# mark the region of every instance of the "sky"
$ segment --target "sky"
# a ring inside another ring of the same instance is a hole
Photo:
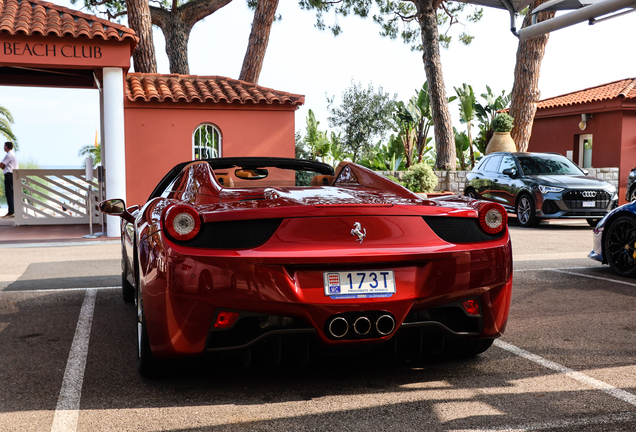
[[[314,28],[314,13],[300,10],[295,0],[281,0],[278,10],[283,19],[274,23],[258,85],[305,96],[305,105],[295,112],[296,130],[304,131],[308,109],[313,110],[323,130],[329,129],[327,98],[335,96],[338,105],[341,93],[354,81],[365,87],[370,84],[406,102],[426,82],[421,54],[400,41],[379,37],[380,27],[369,19],[326,16],[328,23],[336,18],[344,31],[339,37]],[[84,159],[77,155],[81,146],[93,143],[99,122],[99,99],[97,90],[70,90],[0,86],[0,104],[11,111],[16,121],[12,128],[19,141],[18,158],[35,162],[43,167],[74,167],[82,165]],[[636,39],[635,13],[592,25],[583,23],[553,32],[550,36],[542,66],[539,85],[542,99],[626,78],[636,77],[636,56],[631,55],[630,42]],[[476,95],[484,94],[487,85],[497,94],[511,91],[518,40],[509,30],[509,17],[506,11],[486,8],[480,23],[467,25],[464,30],[476,37],[471,45],[464,46],[454,40],[449,49],[441,51],[443,73],[448,97],[455,94],[454,88],[466,83],[471,85]],[[189,51],[190,73],[197,75],[217,75],[238,79],[248,40],[253,14],[247,7],[245,0],[235,0],[195,26],[190,36]],[[163,34],[156,28],[154,34],[159,73],[169,73]],[[460,128],[458,104],[454,102],[450,106],[453,123]],[[78,10],[66,0],[52,0],[58,4]],[[465,28],[457,25],[451,31],[454,35]],[[521,27],[521,16],[516,27]]]

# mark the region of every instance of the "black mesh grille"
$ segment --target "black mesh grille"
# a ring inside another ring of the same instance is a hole
[[[594,191],[594,190],[586,191],[588,190],[575,190],[566,192],[563,196],[566,205],[571,209],[605,209],[610,205],[611,196],[608,192],[601,190]],[[594,201],[596,205],[593,207],[584,207],[582,202],[589,202]]]
[[[172,240],[177,244],[190,247],[218,249],[250,249],[261,245],[268,241],[281,224],[282,219],[259,219],[257,220],[246,220],[215,222],[211,222],[202,224],[201,230],[197,236],[193,239],[188,241],[180,241]]]
[[[452,217],[444,217],[427,216],[422,217],[429,226],[441,239],[450,243],[469,243],[495,240],[502,237],[504,230],[494,235],[489,234],[482,230],[476,218]]]
[[[545,200],[543,204],[542,210],[544,214],[553,214],[559,212],[559,209],[557,205],[554,200]]]

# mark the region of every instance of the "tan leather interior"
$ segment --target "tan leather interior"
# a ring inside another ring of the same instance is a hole
[[[226,188],[230,188],[234,187],[234,184],[232,179],[229,175],[225,174],[215,174],[217,181],[222,187]]]
[[[327,186],[332,184],[333,182],[333,176],[329,175],[317,175],[312,178],[310,185],[313,186]]]

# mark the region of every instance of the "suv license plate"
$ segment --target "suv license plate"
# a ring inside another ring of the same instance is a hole
[[[393,270],[374,270],[370,271],[353,271],[323,272],[325,295],[334,298],[362,298],[389,297],[396,292]]]
[[[596,206],[596,202],[594,201],[582,201],[582,207],[587,208],[594,208]]]

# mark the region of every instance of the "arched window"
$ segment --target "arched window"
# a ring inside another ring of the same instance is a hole
[[[221,145],[222,139],[220,131],[215,125],[209,124],[201,124],[195,131],[193,137],[193,159],[195,160],[216,158],[221,157]]]

